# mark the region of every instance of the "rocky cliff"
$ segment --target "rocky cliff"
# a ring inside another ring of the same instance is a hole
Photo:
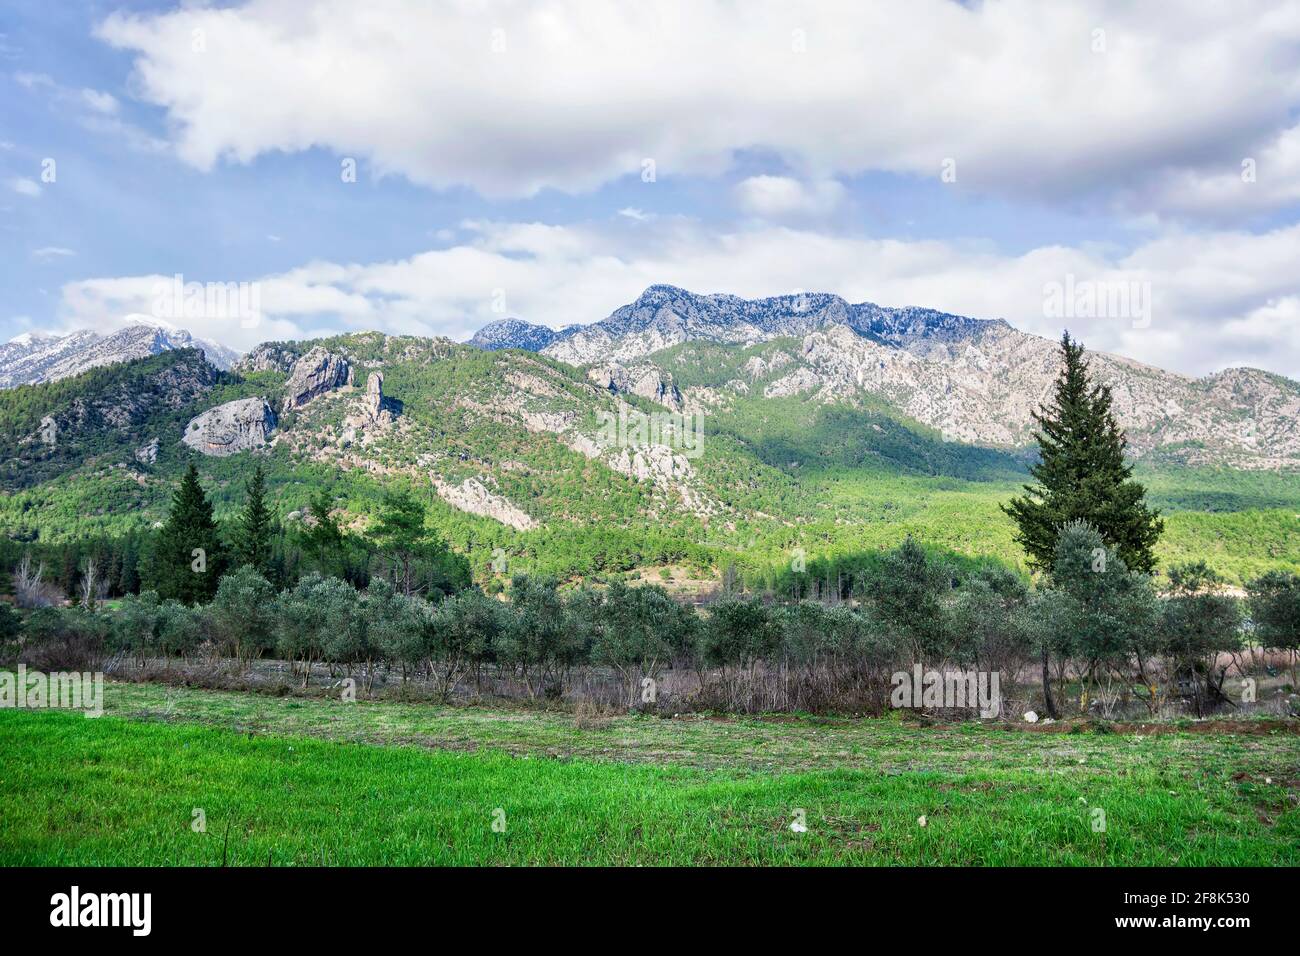
[[[301,408],[313,399],[326,392],[352,383],[352,369],[346,359],[318,346],[313,348],[294,362],[286,387],[283,410],[289,412]]]
[[[276,417],[269,405],[262,398],[245,398],[224,403],[204,412],[190,421],[185,428],[182,438],[184,444],[206,455],[223,457],[263,447],[276,425]]]

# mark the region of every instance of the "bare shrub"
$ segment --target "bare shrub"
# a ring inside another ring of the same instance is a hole
[[[590,699],[584,698],[578,702],[574,709],[574,724],[576,729],[583,730],[608,730],[612,724],[614,713],[608,706],[602,705]]]

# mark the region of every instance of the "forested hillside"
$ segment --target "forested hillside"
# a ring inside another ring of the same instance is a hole
[[[486,351],[440,340],[362,333],[313,341],[262,345],[229,373],[219,372],[191,350],[169,352],[57,382],[0,391],[3,457],[0,527],[8,540],[54,547],[149,533],[163,518],[175,481],[193,461],[221,519],[234,511],[255,464],[265,467],[269,496],[279,519],[301,513],[313,496],[325,492],[347,527],[367,528],[387,487],[410,488],[428,509],[430,525],[468,562],[480,582],[521,570],[575,577],[642,574],[659,582],[719,580],[725,572],[777,590],[793,587],[791,566],[802,560],[810,578],[824,581],[868,563],[909,534],[964,561],[989,556],[1018,567],[1024,560],[999,509],[1026,478],[1030,452],[955,442],[868,395],[827,402],[806,394],[764,394],[789,371],[781,367],[790,342],[781,338],[751,346],[687,342],[648,357],[651,390],[607,370],[580,368],[518,349]],[[1274,567],[1300,568],[1300,480],[1291,472],[1197,468],[1157,456],[1144,459],[1138,471],[1168,523],[1158,553],[1164,558],[1205,557],[1233,582]],[[207,456],[180,442],[188,422],[205,411],[242,398],[264,398],[277,416],[266,445],[226,457]],[[704,438],[700,452],[662,457],[599,445],[601,422],[618,415],[668,413],[700,413]],[[347,364],[351,383],[322,388],[301,404],[287,409],[286,393],[304,357],[315,348]],[[375,397],[366,392],[371,373],[383,375]]]

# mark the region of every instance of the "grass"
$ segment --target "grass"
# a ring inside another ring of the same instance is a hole
[[[1295,865],[1300,862],[1300,738],[1294,734],[1056,734],[1012,732],[974,725],[927,729],[889,720],[615,718],[600,728],[578,729],[569,715],[534,711],[269,697],[146,685],[108,684],[105,716],[95,720],[63,712],[0,711],[0,863],[109,865],[422,864],[666,864]],[[788,829],[797,809],[806,811],[807,833]],[[1094,807],[1105,812],[1106,832],[1092,830]],[[194,808],[203,809],[207,831],[194,832]],[[504,812],[505,832],[492,830],[496,810]]]

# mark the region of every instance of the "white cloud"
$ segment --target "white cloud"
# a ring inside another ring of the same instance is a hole
[[[467,222],[462,243],[393,261],[363,264],[311,262],[290,271],[258,278],[264,321],[257,329],[244,329],[228,318],[179,322],[194,332],[243,349],[268,339],[297,338],[314,331],[371,329],[464,339],[488,321],[511,315],[556,327],[603,318],[653,283],[670,283],[699,292],[726,292],[751,297],[791,293],[794,289],[835,292],[852,302],[924,306],[984,318],[1005,318],[1025,331],[1055,338],[1065,324],[1092,349],[1112,351],[1161,367],[1199,375],[1233,365],[1252,365],[1300,377],[1300,289],[1293,263],[1300,261],[1300,224],[1258,235],[1237,232],[1165,236],[1120,256],[1077,247],[1044,246],[1019,255],[1001,254],[982,244],[841,237],[771,224],[719,234],[692,220],[661,217],[632,232],[608,222],[558,226],[539,223]],[[1149,326],[1135,328],[1131,317],[1053,319],[1044,307],[1045,286],[1069,277],[1088,283],[1148,283],[1152,302]],[[62,290],[62,316],[69,327],[92,325],[132,312],[149,312],[154,284],[165,277],[147,276],[70,282]],[[504,299],[504,314],[493,307]]]
[[[295,289],[292,301],[285,301],[282,291],[287,280],[282,277],[273,277],[256,284],[260,316],[256,325],[246,327],[242,317],[233,310],[186,316],[162,315],[157,308],[162,290],[173,282],[174,276],[146,275],[142,276],[86,279],[65,284],[61,290],[60,323],[65,331],[82,328],[102,328],[147,318],[172,326],[184,328],[196,335],[241,349],[263,341],[301,338],[304,330],[290,318],[309,302],[308,295]],[[335,315],[343,314],[346,297],[332,290],[322,290],[318,298],[325,311]],[[230,277],[204,277],[201,281],[228,283],[241,281]],[[184,282],[194,281],[198,277],[184,276]]]
[[[1148,198],[1150,205],[1169,214],[1227,220],[1300,202],[1300,124],[1285,130],[1259,148],[1243,150],[1240,158],[1224,160],[1218,167],[1170,172],[1152,184]]]
[[[31,257],[40,262],[48,262],[60,258],[71,257],[75,255],[75,251],[64,247],[47,246],[32,250]]]
[[[17,83],[27,89],[31,90],[40,87],[48,87],[54,85],[52,78],[47,74],[22,71],[14,74],[14,78]]]
[[[530,195],[546,187],[579,192],[640,171],[643,158],[655,159],[658,177],[725,171],[739,149],[774,152],[802,179],[813,181],[876,170],[938,178],[946,158],[956,160],[957,186],[1012,196],[1120,201],[1129,212],[1195,213],[1202,207],[1167,195],[1169,177],[1189,177],[1217,197],[1242,158],[1282,148],[1300,102],[1300,5],[1274,0],[1227,4],[1119,4],[1104,0],[1004,0],[792,5],[781,0],[669,0],[632,4],[509,1],[466,3],[247,0],[221,9],[189,4],[168,13],[111,16],[97,28],[102,40],[135,54],[134,88],[142,98],[166,108],[180,157],[203,170],[223,160],[247,163],[263,153],[324,147],[369,160],[372,170],[436,187],[468,184],[488,196]],[[1278,181],[1250,194],[1249,205],[1294,201],[1296,173],[1282,165]],[[1211,203],[1219,216],[1236,201],[1226,193]],[[196,29],[205,40],[202,55],[191,50]]]
[[[23,177],[15,177],[7,180],[7,185],[13,192],[30,197],[39,197],[42,192],[40,185],[35,181],[29,178]]]
[[[75,88],[62,85],[46,73],[16,73],[13,78],[24,88],[45,96],[62,111],[66,111],[83,128],[94,133],[119,140],[131,148],[144,152],[161,152],[167,148],[167,142],[154,137],[119,117],[119,101],[110,93],[90,88]]]
[[[106,115],[116,113],[118,109],[118,101],[109,93],[87,88],[81,91],[81,95],[84,102],[89,108],[95,112]]]
[[[784,176],[760,175],[747,178],[736,185],[735,192],[737,203],[746,212],[765,219],[782,219],[823,216],[831,212],[843,202],[846,189],[835,180],[825,180],[809,184]]]

